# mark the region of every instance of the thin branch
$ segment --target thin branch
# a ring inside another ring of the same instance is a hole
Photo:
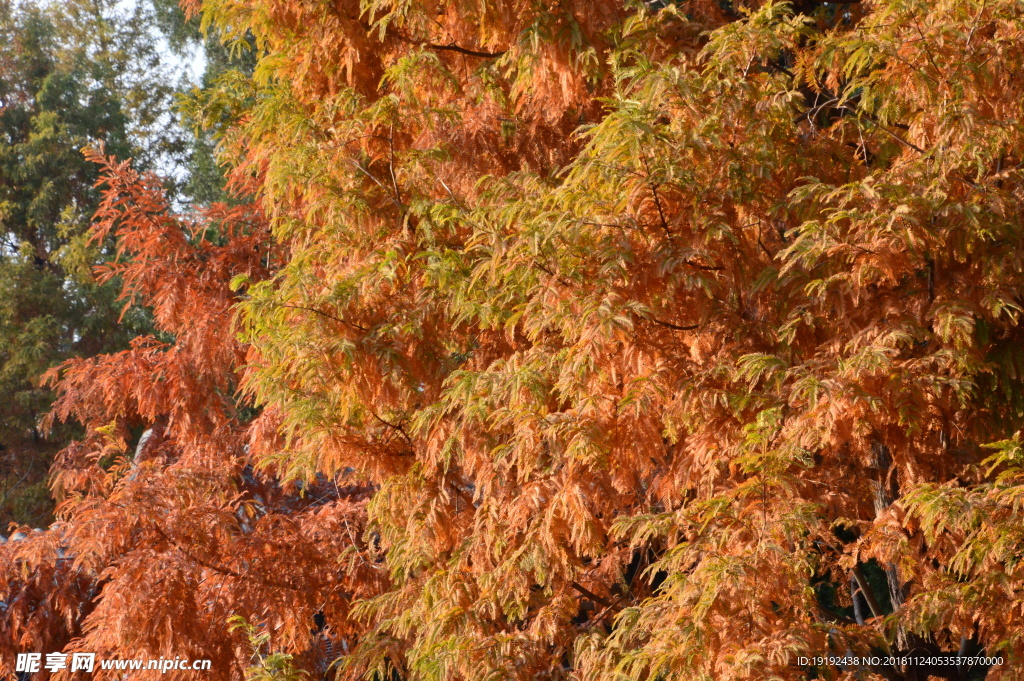
[[[979,22],[986,8],[986,0],[982,0],[982,2],[978,12],[974,20],[967,40],[965,44],[965,50],[970,48],[972,52],[974,51],[971,45],[972,40],[976,30],[978,28]],[[967,60],[964,60],[963,64],[967,64]]]
[[[707,265],[703,265],[687,260],[682,263],[693,268],[700,270],[707,271],[721,271],[725,270],[725,267],[720,265],[711,266]]]
[[[391,195],[391,191],[377,178],[365,168],[357,161],[353,159],[349,159],[353,166],[362,172],[381,188],[388,196],[388,197],[396,206],[400,212],[405,213],[406,207],[395,197]]]
[[[572,284],[561,277],[555,274],[552,270],[535,260],[533,263],[534,267],[549,275],[562,285],[568,288],[572,288]]]
[[[443,51],[451,51],[468,56],[488,59],[502,57],[506,52],[505,50],[494,52],[490,52],[480,51],[464,48],[454,44],[443,45],[431,44],[422,45],[432,50]]]
[[[405,430],[400,425],[394,424],[384,419],[371,409],[370,412],[375,419],[384,425],[399,432],[404,438],[410,446],[414,446],[414,442]]]
[[[920,26],[917,16],[914,16],[913,20],[914,26],[918,33],[924,46],[925,52],[930,63],[940,78],[945,82],[946,78],[937,64],[935,60],[930,46]]]
[[[27,478],[32,471],[34,462],[30,461],[28,469],[25,472],[13,485],[7,486],[5,485],[5,492],[3,497],[0,501],[0,506],[5,505],[11,493],[19,487]],[[6,482],[6,476],[5,478],[5,484]]]
[[[242,580],[254,580],[270,586],[296,591],[301,589],[294,585],[264,578],[254,577],[251,573],[243,574],[231,568],[207,561],[197,556],[165,533],[157,524],[153,522],[152,527],[165,541],[189,559],[201,566],[223,575]]]
[[[472,57],[488,59],[498,58],[504,55],[507,51],[490,52],[477,50],[461,47],[453,42],[442,45],[414,39],[397,32],[390,34],[404,42],[421,47],[437,51],[449,51]]]
[[[389,146],[389,172],[397,204],[403,207],[404,212],[404,202],[402,199],[395,172],[395,158],[394,135],[394,122],[391,121],[388,140]]]
[[[883,613],[873,593],[870,589],[864,576],[859,567],[860,566],[856,566],[852,569],[852,573],[857,583],[860,592],[864,597],[874,617],[881,617]]]
[[[291,309],[295,309],[307,311],[315,313],[344,325],[352,327],[361,331],[366,332],[366,328],[362,326],[335,316],[312,307],[297,305],[281,304],[278,307]]]
[[[864,116],[860,113],[848,107],[844,106],[842,107],[837,107],[851,112],[873,125],[877,128],[902,144],[921,154],[927,154],[925,150],[912,143],[871,119],[870,117]]]
[[[660,220],[661,225],[669,240],[673,240],[673,235],[668,225],[665,213],[663,209],[659,194],[657,190],[657,186],[651,178],[651,173],[649,164],[646,156],[642,156],[642,160],[647,174],[645,178],[653,195],[654,201]]]
[[[593,593],[593,592],[579,584],[578,582],[573,581],[569,584],[573,589],[589,599],[607,608],[611,608],[613,604],[606,599]]]
[[[686,326],[678,325],[652,317],[651,316],[650,321],[674,330],[683,331],[690,331],[698,329],[700,324],[688,325]]]

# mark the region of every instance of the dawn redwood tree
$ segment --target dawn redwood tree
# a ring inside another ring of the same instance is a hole
[[[239,156],[263,173],[268,215],[290,259],[274,278],[252,288],[242,311],[253,346],[246,385],[288,436],[288,449],[256,455],[297,475],[348,475],[376,486],[366,522],[385,550],[393,584],[388,592],[357,606],[370,627],[341,668],[351,675],[388,668],[414,679],[555,678],[717,679],[860,675],[908,679],[986,674],[941,663],[848,669],[800,667],[798,657],[829,653],[1004,654],[1008,661],[990,674],[1013,678],[1022,651],[1019,550],[1020,306],[1021,21],[1019,2],[776,4],[580,5],[377,3],[316,5],[220,3],[208,10],[226,25],[245,21],[266,51],[267,96],[238,133]]]
[[[225,678],[240,674],[256,644],[261,678],[303,669],[319,675],[326,656],[341,679],[441,681],[499,679],[1018,679],[1024,659],[1022,364],[1020,319],[1024,261],[1021,218],[1024,6],[1015,0],[864,0],[859,3],[594,3],[193,0],[188,6],[226,35],[252,35],[261,56],[253,78],[224,81],[206,111],[238,113],[220,144],[235,181],[254,202],[181,222],[141,179],[112,164],[100,235],[120,226],[128,295],[143,296],[170,340],[64,368],[56,416],[85,422],[91,434],[58,462],[55,484],[67,498],[60,527],[2,554],[12,567],[65,545],[90,598],[74,594],[69,572],[51,606],[19,609],[15,635],[46,636],[60,622],[82,622],[75,649],[216,657]],[[799,661],[831,653],[940,659],[841,667]],[[22,577],[1,584],[0,600],[43,591],[40,581]],[[956,658],[1002,655],[1002,665],[957,666]]]

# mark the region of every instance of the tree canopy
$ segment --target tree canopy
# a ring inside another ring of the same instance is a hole
[[[95,150],[105,186],[91,239],[117,246],[100,279],[122,282],[122,299],[150,307],[157,332],[119,353],[71,360],[47,376],[58,395],[51,419],[83,424],[85,437],[64,449],[53,469],[60,519],[49,531],[0,547],[0,648],[5,665],[18,647],[79,649],[116,657],[212,657],[215,678],[295,678],[297,674],[380,681],[799,679],[1019,679],[1024,665],[1022,306],[1024,239],[1021,222],[1024,5],[1018,0],[863,0],[859,2],[558,2],[186,0],[185,7],[222,36],[255,44],[255,71],[228,71],[189,104],[194,116],[214,125],[234,202],[175,212],[156,178]],[[852,665],[815,663],[821,655],[875,656],[883,662]],[[1002,664],[958,665],[973,656],[1000,657]]]
[[[91,270],[114,252],[112,243],[87,244],[89,225],[99,202],[98,168],[83,157],[82,150],[100,143],[119,158],[132,158],[136,167],[160,172],[176,206],[225,200],[223,173],[213,157],[213,130],[201,130],[183,115],[178,102],[192,88],[183,72],[188,61],[206,61],[206,84],[236,63],[251,72],[251,51],[234,49],[235,59],[211,34],[203,45],[198,22],[188,22],[175,1],[156,0],[127,3],[31,0],[3,5],[3,136],[4,248],[0,265],[5,296],[0,378],[0,435],[5,461],[4,482],[0,490],[0,522],[44,523],[53,505],[46,492],[45,473],[54,453],[76,432],[65,427],[45,438],[37,426],[52,402],[52,392],[37,382],[42,373],[71,356],[88,356],[125,348],[132,337],[151,330],[147,313],[138,307],[120,311],[117,281],[98,286]]]
[[[5,446],[6,467],[1,519],[40,522],[44,513],[31,498],[32,487],[19,490],[13,482],[24,473],[35,481],[46,469],[45,453],[52,448],[40,443],[39,421],[50,408],[52,393],[38,384],[39,375],[69,357],[92,355],[125,347],[131,337],[148,328],[145,316],[133,310],[118,324],[117,286],[98,286],[91,271],[111,250],[111,244],[87,244],[89,226],[101,194],[94,186],[99,169],[82,156],[82,148],[102,142],[119,157],[134,158],[141,167],[170,170],[185,150],[180,129],[171,124],[176,83],[150,41],[150,17],[145,7],[119,8],[114,1],[86,2],[74,1],[58,3],[0,2],[0,239],[0,426],[0,440]],[[28,432],[36,442],[23,442]]]

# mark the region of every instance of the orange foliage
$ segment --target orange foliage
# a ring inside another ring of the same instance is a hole
[[[225,85],[221,95],[249,102],[222,142],[236,184],[256,197],[250,206],[214,209],[186,221],[171,216],[154,183],[110,161],[97,235],[116,234],[126,258],[106,273],[123,279],[126,294],[153,308],[161,338],[141,341],[129,352],[65,365],[55,415],[87,424],[90,439],[66,449],[54,473],[65,523],[1,555],[7,567],[56,565],[62,576],[2,578],[0,597],[58,599],[46,608],[18,607],[3,633],[23,645],[64,644],[109,654],[213,657],[216,675],[237,678],[250,655],[227,619],[240,614],[266,635],[263,652],[317,674],[335,657],[340,678],[446,680],[631,679],[961,679],[948,664],[807,665],[800,656],[1003,653],[1009,662],[988,671],[990,678],[1014,679],[1024,652],[1020,509],[1024,412],[1019,293],[1024,284],[1022,89],[1024,10],[1012,0],[836,3],[590,3],[207,0],[201,9],[223,32],[251,32],[263,54],[254,81]],[[289,666],[267,656],[248,673],[264,679]]]

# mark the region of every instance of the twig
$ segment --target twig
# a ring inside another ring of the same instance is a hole
[[[298,305],[280,304],[278,307],[308,311],[315,313],[337,322],[357,329],[366,333],[366,328],[362,326],[335,316],[312,307]]]

